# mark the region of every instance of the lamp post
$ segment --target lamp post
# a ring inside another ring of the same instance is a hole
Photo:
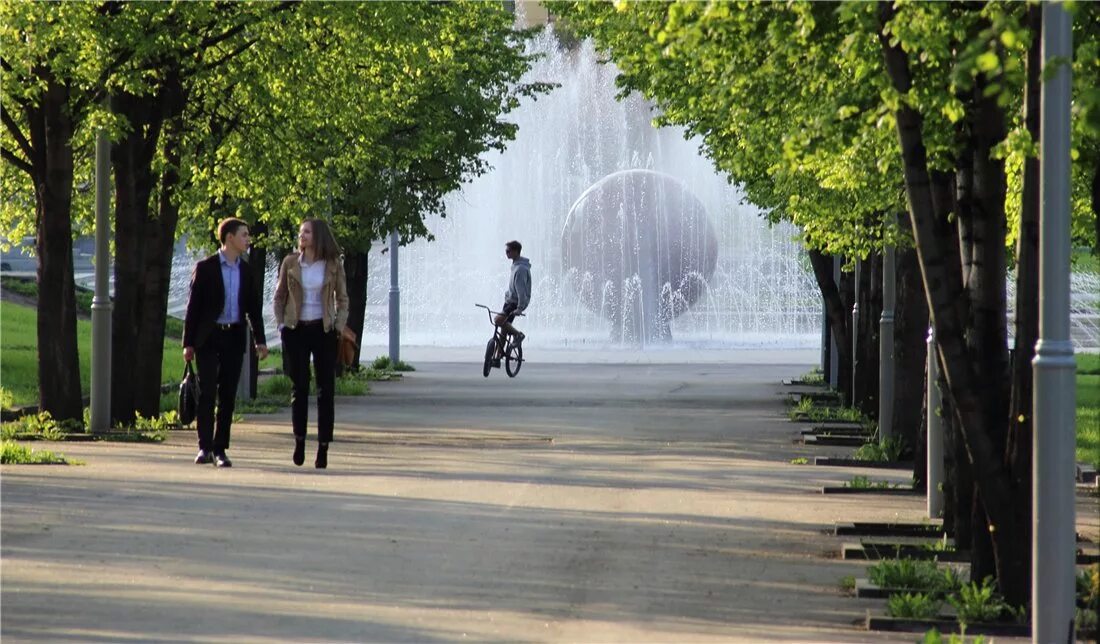
[[[889,245],[884,248],[883,267],[883,309],[880,317],[879,334],[880,367],[879,380],[879,405],[878,414],[880,443],[892,437],[892,425],[894,402],[894,387],[895,367],[894,342],[896,293],[895,268],[895,249],[893,245]]]
[[[109,183],[110,162],[109,157],[110,144],[105,130],[99,129],[96,134],[95,153],[95,289],[91,307],[92,325],[90,429],[92,433],[104,433],[110,430],[111,368],[111,318],[112,306],[109,289],[110,252]]]
[[[400,318],[400,300],[398,255],[399,237],[398,232],[395,230],[390,233],[389,251],[390,257],[389,320],[389,356],[392,368],[395,368],[399,360],[400,332],[399,322]]]
[[[1069,333],[1070,289],[1069,277],[1070,261],[1070,173],[1071,19],[1059,3],[1048,2],[1042,6],[1042,53],[1044,78],[1041,96],[1040,270],[1039,333],[1033,364],[1034,451],[1033,458],[1032,567],[1032,641],[1037,643],[1074,642],[1075,596],[1075,500],[1074,477],[1075,415],[1075,362]]]
[[[929,326],[927,340],[927,370],[926,396],[927,432],[927,458],[926,481],[927,510],[929,518],[937,518],[942,516],[944,509],[943,487],[944,473],[944,435],[942,411],[942,396],[938,385],[939,377],[939,367],[934,328]]]

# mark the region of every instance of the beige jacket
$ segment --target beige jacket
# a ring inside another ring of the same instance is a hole
[[[274,298],[274,313],[277,325],[294,329],[298,323],[304,298],[302,280],[302,272],[299,253],[291,253],[284,260],[280,268]],[[321,289],[321,299],[323,311],[323,327],[326,332],[333,331],[342,332],[346,324],[349,311],[349,301],[347,293],[346,276],[342,261],[327,261],[325,268],[325,275]]]

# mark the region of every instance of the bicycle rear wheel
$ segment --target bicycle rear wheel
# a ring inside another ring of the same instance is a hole
[[[505,358],[505,370],[509,377],[515,377],[519,372],[523,362],[521,346],[510,345],[508,352]]]
[[[492,368],[492,365],[496,348],[496,340],[495,337],[489,340],[486,350],[483,367],[483,376],[488,377]]]

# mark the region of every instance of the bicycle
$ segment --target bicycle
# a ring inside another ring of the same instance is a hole
[[[487,310],[490,322],[494,327],[494,335],[487,343],[483,368],[483,376],[488,377],[492,368],[499,368],[502,360],[504,361],[505,371],[509,377],[515,377],[520,371],[523,361],[522,347],[514,343],[512,335],[504,332],[499,325],[495,325],[494,315],[504,315],[503,313],[492,311],[488,306],[481,304],[474,305]],[[524,316],[524,313],[511,313],[515,316]]]

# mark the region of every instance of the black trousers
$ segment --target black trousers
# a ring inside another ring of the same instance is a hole
[[[317,402],[317,436],[319,442],[331,442],[333,438],[334,418],[334,397],[336,354],[338,337],[335,330],[326,333],[320,321],[313,323],[300,323],[295,329],[283,328],[281,334],[288,375],[293,383],[292,396],[292,423],[294,436],[299,439],[305,439],[308,416],[310,377],[310,359],[312,355],[318,395]]]
[[[243,324],[238,324],[226,329],[215,327],[206,343],[200,347],[196,347],[195,355],[200,391],[197,413],[198,448],[217,452],[228,449],[238,383],[242,368],[245,348],[245,329]],[[215,423],[215,403],[217,407],[217,415]]]

